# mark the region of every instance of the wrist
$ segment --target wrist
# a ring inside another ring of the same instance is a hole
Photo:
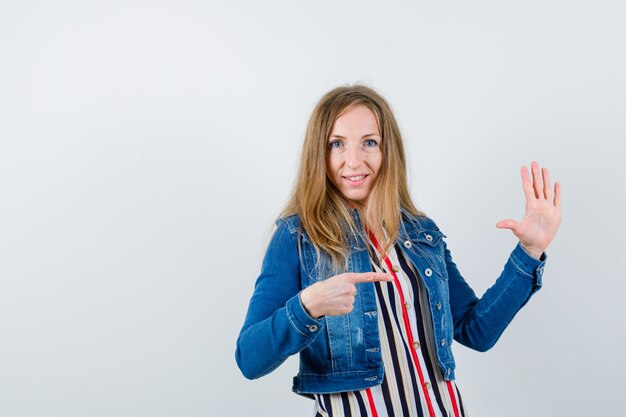
[[[520,245],[528,255],[537,260],[540,260],[543,253],[544,253],[544,249],[535,248],[526,246],[520,242]]]
[[[315,310],[312,300],[311,291],[311,287],[308,287],[300,292],[300,300],[303,307],[307,314],[312,318],[317,320],[320,316]]]

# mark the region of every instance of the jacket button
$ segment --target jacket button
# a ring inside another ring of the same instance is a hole
[[[308,326],[309,331],[312,332],[316,332],[318,330],[318,326],[316,325],[312,325]]]
[[[432,387],[431,386],[430,382],[426,381],[424,385],[427,390],[428,390]]]
[[[403,244],[404,244],[405,248],[407,248],[407,249],[412,247],[412,242],[410,240],[406,240]]]
[[[426,268],[424,271],[424,274],[428,277],[430,277],[432,274],[432,270],[430,268]]]
[[[414,349],[417,350],[418,350],[420,346],[419,342],[415,341],[413,344]]]
[[[441,310],[442,305],[440,304],[442,303],[437,303],[436,305],[436,309],[439,310]]]
[[[443,346],[444,346],[446,342],[445,339],[441,339],[440,341],[440,345]]]
[[[399,271],[399,267],[397,265],[393,265],[392,267],[392,271],[394,272],[398,272]]]
[[[429,234],[426,234],[425,237],[427,241],[431,242],[433,241],[433,237]]]
[[[407,310],[411,308],[411,304],[409,302],[405,302],[405,307]]]

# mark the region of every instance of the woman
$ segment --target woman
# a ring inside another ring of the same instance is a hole
[[[504,220],[495,226],[512,230],[519,240],[495,283],[479,300],[457,270],[438,226],[415,207],[408,192],[404,149],[397,123],[386,101],[370,88],[357,85],[333,89],[320,100],[310,118],[302,151],[300,169],[292,197],[279,219],[264,260],[237,344],[236,360],[245,377],[257,378],[274,370],[290,355],[300,353],[300,373],[294,378],[293,391],[315,399],[315,414],[321,416],[449,416],[466,415],[454,379],[455,364],[450,347],[453,339],[480,352],[492,347],[515,314],[540,287],[546,249],[556,233],[561,219],[559,183],[552,194],[548,170],[531,163],[532,178],[525,166],[521,172],[527,210],[522,221]]]

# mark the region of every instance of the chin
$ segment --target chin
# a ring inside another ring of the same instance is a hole
[[[365,203],[367,198],[367,194],[363,194],[359,193],[360,194],[352,193],[342,193],[345,199],[349,200],[357,204],[361,205]]]

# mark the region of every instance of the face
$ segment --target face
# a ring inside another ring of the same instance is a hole
[[[329,150],[326,162],[327,174],[330,180],[344,197],[362,206],[366,204],[382,164],[381,137],[375,115],[370,109],[363,105],[355,105],[348,108],[335,122],[328,141]]]

